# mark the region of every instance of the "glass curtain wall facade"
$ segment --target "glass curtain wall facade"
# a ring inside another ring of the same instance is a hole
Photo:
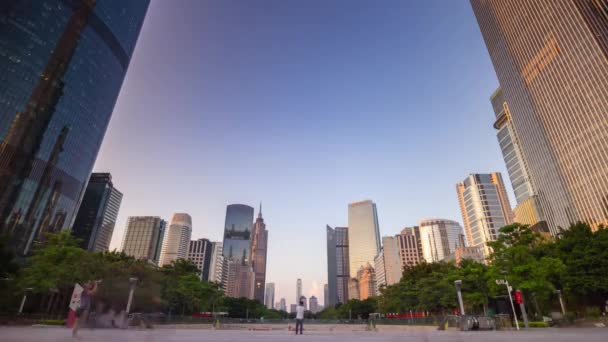
[[[91,252],[99,252],[108,251],[122,199],[123,194],[113,186],[111,175],[108,173],[93,173],[90,178],[72,230],[72,234],[81,240],[80,247]]]
[[[108,124],[134,49],[149,4],[147,0],[120,1],[100,0],[80,0],[10,1],[0,2],[0,233],[9,233],[12,237],[12,245],[20,255],[28,254],[33,243],[45,232],[54,232],[71,227]]]
[[[571,222],[584,221],[595,227],[608,223],[608,115],[608,14],[608,2],[604,0],[558,0],[548,1],[526,0],[517,1],[485,0],[470,0],[506,100],[511,109],[513,123],[522,148],[532,185],[549,227],[554,234],[558,232],[558,227],[567,227]]]
[[[512,213],[502,178],[499,172],[489,174],[471,174],[464,181],[457,184],[457,191],[462,214],[465,225],[465,234],[467,242],[470,247],[478,247],[483,248],[486,258],[490,252],[487,242],[496,240],[499,233],[499,229],[504,226],[512,223]]]
[[[227,206],[224,234],[223,254],[225,258],[243,263],[249,263],[251,252],[251,233],[253,222],[254,212],[254,208],[247,205],[239,204],[232,204]]]
[[[451,220],[441,219],[423,219],[419,221],[420,240],[422,248],[422,255],[425,261],[428,263],[438,262],[443,260],[455,250],[459,242],[459,236],[462,234],[463,230],[459,223]]]
[[[327,249],[328,271],[328,276],[327,293],[325,306],[332,306],[341,303],[345,303],[349,300],[348,287],[348,281],[350,277],[349,249],[348,242],[349,240],[347,227],[337,227],[334,229],[327,225]]]
[[[159,261],[162,244],[166,227],[166,222],[159,217],[145,216],[134,216],[128,217],[127,226],[123,240],[121,249],[124,253],[137,259],[147,260],[158,265]]]
[[[369,200],[349,204],[348,209],[349,248],[349,257],[351,278],[355,278],[360,267],[368,264],[373,264],[375,256],[379,254],[381,245],[376,204]]]
[[[398,236],[391,237],[387,236],[382,238],[384,264],[386,285],[388,286],[393,285],[399,282],[402,276],[403,270],[399,254],[399,249]]]

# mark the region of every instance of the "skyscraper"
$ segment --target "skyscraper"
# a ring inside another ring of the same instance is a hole
[[[190,215],[185,213],[175,213],[173,216],[170,224],[165,234],[160,259],[159,266],[167,265],[176,260],[181,259],[186,259],[188,255],[188,251],[192,229],[192,221]]]
[[[382,238],[383,244],[383,254],[382,252],[384,269],[385,277],[384,275],[385,281],[383,284],[389,286],[399,282],[402,276],[403,271],[403,267],[400,260],[398,238],[397,236],[393,237],[386,236]],[[379,282],[376,286],[380,286]]]
[[[280,311],[284,311],[287,312],[287,307],[285,298],[281,298],[279,303],[280,303],[279,309]]]
[[[302,296],[303,298],[302,284],[302,280],[298,278],[296,284],[296,305],[300,300]]]
[[[166,227],[166,222],[159,217],[145,216],[133,216],[128,218],[125,233],[123,240],[121,249],[124,253],[137,259],[147,260],[155,264],[159,264],[160,255]]]
[[[0,91],[0,234],[9,233],[12,240],[11,245],[19,255],[27,254],[42,233],[71,228],[123,81],[150,1],[62,0],[43,1],[3,1],[0,13],[0,72],[2,76]]]
[[[254,299],[258,300],[260,303],[265,302],[264,290],[265,289],[267,254],[268,231],[266,230],[266,226],[262,217],[262,207],[260,203],[259,213],[252,230],[251,253],[251,262],[254,274],[255,274],[254,285]],[[273,304],[274,298],[271,304]]]
[[[370,263],[366,263],[366,264],[360,267],[357,273],[357,281],[359,292],[359,300],[364,300],[368,298],[376,295],[377,289],[375,271]]]
[[[375,256],[380,252],[380,236],[376,205],[369,200],[349,204],[348,210],[349,248],[350,276],[355,278],[360,267],[368,263],[373,264]]]
[[[209,277],[209,281],[217,283],[221,285],[225,285],[225,279],[224,266],[225,262],[222,254],[223,244],[222,242],[212,242],[212,250],[211,263]]]
[[[324,284],[324,306],[328,306],[329,298],[329,293],[328,284]]]
[[[399,255],[401,263],[401,268],[413,266],[417,265],[422,262],[423,258],[422,251],[422,247],[420,239],[420,233],[418,225],[413,227],[406,227],[402,230],[400,234],[396,236],[398,243],[399,251]]]
[[[90,178],[82,201],[76,217],[72,232],[75,237],[81,239],[81,247],[91,252],[102,252],[108,250],[114,229],[116,220],[122,199],[122,193],[113,186],[111,174],[107,173],[93,173]]]
[[[420,239],[422,247],[422,253],[424,260],[428,263],[438,262],[442,260],[455,250],[458,244],[460,235],[463,231],[459,223],[454,221],[443,219],[421,219],[419,223]]]
[[[510,206],[502,178],[500,173],[495,172],[490,174],[470,174],[464,181],[457,184],[457,191],[465,228],[466,239],[470,247],[482,247],[486,258],[490,252],[487,242],[493,241],[497,238],[500,228],[512,222]]]
[[[192,262],[196,265],[199,272],[200,277],[201,281],[210,281],[210,269],[212,266],[212,256],[213,246],[211,242],[207,239],[201,238],[203,239],[193,240],[189,242],[188,255],[187,259]]]
[[[332,306],[341,303],[345,303],[349,300],[348,289],[348,280],[350,276],[349,249],[348,243],[349,239],[348,234],[348,228],[344,227],[337,227],[334,229],[326,225],[327,239],[328,283],[328,293],[325,306]]]
[[[265,297],[264,301],[265,305],[268,309],[275,309],[274,304],[276,303],[274,302],[275,296],[275,284],[273,283],[267,283],[265,287]]]
[[[227,266],[226,287],[226,294],[231,297],[238,297],[253,298],[255,275],[251,266],[251,233],[253,225],[254,208],[241,204],[232,204],[227,206],[224,231],[223,254]]]
[[[378,291],[381,287],[386,286],[386,273],[385,264],[384,251],[385,250],[381,249],[379,254],[375,257],[374,262],[374,270],[375,282],[378,289]]]
[[[575,221],[585,221],[593,226],[608,223],[608,129],[608,99],[605,95],[608,88],[608,22],[606,1],[560,0],[546,1],[524,0],[520,1],[470,0],[492,61],[519,140],[534,192],[550,229],[553,233]]]
[[[318,301],[317,297],[313,295],[313,296],[310,297],[309,302],[309,311],[310,311],[314,314],[318,312],[319,312],[319,308]]]

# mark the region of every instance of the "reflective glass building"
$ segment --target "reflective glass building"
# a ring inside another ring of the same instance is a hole
[[[558,227],[567,227],[571,222],[584,221],[594,226],[608,223],[608,95],[608,0],[553,0],[549,1],[529,0],[510,1],[496,0],[470,0],[497,75],[505,100],[511,109],[513,123],[522,148],[532,185],[550,229],[556,234]]]
[[[324,303],[326,307],[335,305],[339,303],[345,303],[349,300],[348,291],[348,283],[350,276],[350,271],[348,237],[348,227],[336,227],[335,229],[326,225],[327,241],[327,248],[328,276],[327,293],[326,298]]]
[[[250,262],[251,250],[251,232],[253,224],[254,208],[250,206],[241,204],[232,204],[227,206],[225,222],[224,236],[223,253],[225,258],[238,261],[244,264]]]
[[[423,219],[419,221],[419,230],[422,255],[423,259],[428,263],[438,262],[443,260],[456,249],[459,240],[459,236],[462,234],[463,230],[459,223],[451,220],[443,219]]]
[[[149,2],[145,0],[118,1],[108,0],[39,0],[26,1],[6,0],[0,2],[0,233],[11,233],[17,253],[26,254],[41,233],[69,228],[72,224],[108,124],[138,37]]]
[[[356,277],[360,267],[374,263],[374,259],[380,251],[381,244],[376,204],[369,200],[349,204],[348,208],[349,250],[350,274],[352,278]]]

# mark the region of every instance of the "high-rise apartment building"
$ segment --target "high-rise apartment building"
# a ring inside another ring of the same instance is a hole
[[[85,249],[91,252],[99,252],[108,251],[122,199],[123,194],[113,186],[111,174],[107,173],[93,173],[90,178],[82,201],[75,220],[72,231],[73,235],[81,240],[80,246]]]
[[[42,233],[71,228],[109,121],[139,35],[149,1],[124,1],[50,0],[46,1],[2,1],[0,12],[0,185],[0,234],[11,234],[11,247],[20,255],[26,255]]]
[[[419,221],[420,240],[422,247],[422,255],[425,261],[428,263],[438,262],[442,260],[455,250],[458,244],[458,239],[463,230],[459,223],[454,221],[443,219],[423,219]]]
[[[386,275],[385,264],[384,251],[385,250],[381,249],[379,254],[375,257],[374,262],[374,269],[375,283],[377,287],[378,290],[382,287],[386,286]]]
[[[420,239],[420,232],[418,226],[414,226],[412,227],[405,227],[400,234],[396,236],[398,244],[401,268],[414,266],[417,265],[423,261],[422,247]]]
[[[188,255],[188,251],[192,229],[192,221],[190,215],[185,213],[175,213],[173,216],[170,224],[166,231],[161,252],[159,266],[169,265],[172,262],[179,259],[186,259]]]
[[[147,216],[133,216],[127,218],[127,224],[121,248],[124,253],[137,259],[147,260],[150,262],[158,265],[166,228],[166,222],[159,217]]]
[[[269,309],[275,309],[274,304],[276,303],[274,302],[275,296],[275,284],[273,283],[267,283],[265,286],[265,297],[264,302],[265,306]]]
[[[310,311],[314,314],[318,312],[319,312],[319,306],[317,297],[313,295],[313,296],[310,297],[309,302],[309,311]]]
[[[202,239],[194,240],[190,241],[188,251],[188,255],[187,259],[192,262],[196,265],[199,272],[200,277],[201,281],[210,281],[210,270],[212,266],[212,257],[213,247],[212,243],[207,239]]]
[[[298,278],[296,284],[296,304],[299,303],[300,300],[303,296],[302,280]]]
[[[357,273],[357,281],[359,293],[359,300],[364,300],[370,297],[376,296],[377,292],[376,280],[375,271],[370,263],[366,263],[366,264],[360,267]]]
[[[376,204],[369,200],[358,202],[349,204],[348,208],[349,250],[350,276],[355,278],[360,267],[368,263],[373,265],[375,256],[379,254],[381,245]]]
[[[328,282],[328,291],[325,306],[332,306],[341,303],[345,303],[349,300],[348,289],[348,282],[350,277],[349,246],[348,228],[342,227],[331,228],[330,226],[326,226],[327,240]]]
[[[260,209],[252,230],[251,251],[251,263],[254,274],[254,299],[258,300],[261,303],[265,301],[264,291],[265,289],[267,254],[268,232],[266,226],[262,217],[262,208],[260,203]]]
[[[223,246],[223,242],[212,242],[212,250],[211,263],[209,275],[209,281],[217,283],[224,287],[226,283],[225,278],[226,274],[227,275],[224,271],[225,260],[222,254]]]
[[[394,237],[386,236],[382,238],[383,244],[383,250],[382,257],[383,255],[384,274],[384,285],[389,286],[398,283],[401,279],[403,271],[403,267],[401,263],[401,259],[399,253],[400,249],[398,239],[399,241],[398,235]],[[377,286],[380,287],[381,283],[377,282]],[[380,273],[376,269],[376,274]]]
[[[497,172],[489,174],[471,174],[461,182],[457,184],[457,191],[465,228],[466,239],[470,247],[483,247],[485,257],[489,256],[490,250],[486,243],[495,240],[499,233],[499,229],[504,226],[512,223],[512,213],[502,178],[500,173]]]
[[[583,221],[595,226],[608,223],[608,99],[605,95],[608,88],[608,29],[607,4],[605,0],[564,0],[542,1],[530,0],[512,1],[490,0],[470,0],[495,69],[505,100],[508,105],[533,188],[543,215],[553,233],[573,222]]]

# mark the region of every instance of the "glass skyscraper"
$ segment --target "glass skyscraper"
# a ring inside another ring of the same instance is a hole
[[[227,206],[225,222],[224,235],[223,254],[225,258],[243,263],[249,263],[251,254],[251,232],[253,224],[254,208],[250,206],[241,204],[232,204]]]
[[[487,242],[496,240],[499,233],[499,229],[504,226],[512,223],[512,213],[502,178],[500,173],[495,172],[490,174],[470,174],[464,181],[457,184],[457,191],[465,228],[465,234],[467,242],[470,247],[478,247],[483,248],[484,254],[487,258],[490,252]]]
[[[584,221],[595,227],[608,223],[608,115],[608,5],[607,0],[553,0],[549,1],[527,0],[512,1],[492,0],[470,0],[496,72],[504,98],[511,109],[513,125],[519,139],[533,188],[545,219],[553,233],[558,233],[558,227],[566,228],[571,222]]]
[[[348,228],[344,227],[336,227],[335,229],[326,225],[327,241],[327,248],[328,276],[327,293],[324,305],[327,307],[335,305],[339,303],[345,303],[349,300],[348,291],[348,283],[350,276],[349,249],[348,243],[349,239],[348,234]]]
[[[81,247],[92,252],[99,252],[108,251],[122,199],[123,194],[113,186],[111,174],[107,173],[93,173],[90,178],[74,224],[72,232],[75,237],[81,239]]]
[[[459,241],[459,237],[462,233],[463,230],[459,223],[451,220],[443,219],[423,219],[418,222],[419,229],[421,248],[423,258],[427,263],[440,262],[455,250]]]
[[[355,278],[360,268],[367,264],[374,264],[374,259],[380,252],[381,244],[376,204],[369,200],[349,204],[348,209],[349,249],[350,277]]]
[[[14,247],[19,254],[27,254],[41,233],[71,228],[130,61],[149,2],[148,0],[115,1],[109,0],[50,0],[16,1],[8,0],[0,3],[0,233],[11,233]]]

